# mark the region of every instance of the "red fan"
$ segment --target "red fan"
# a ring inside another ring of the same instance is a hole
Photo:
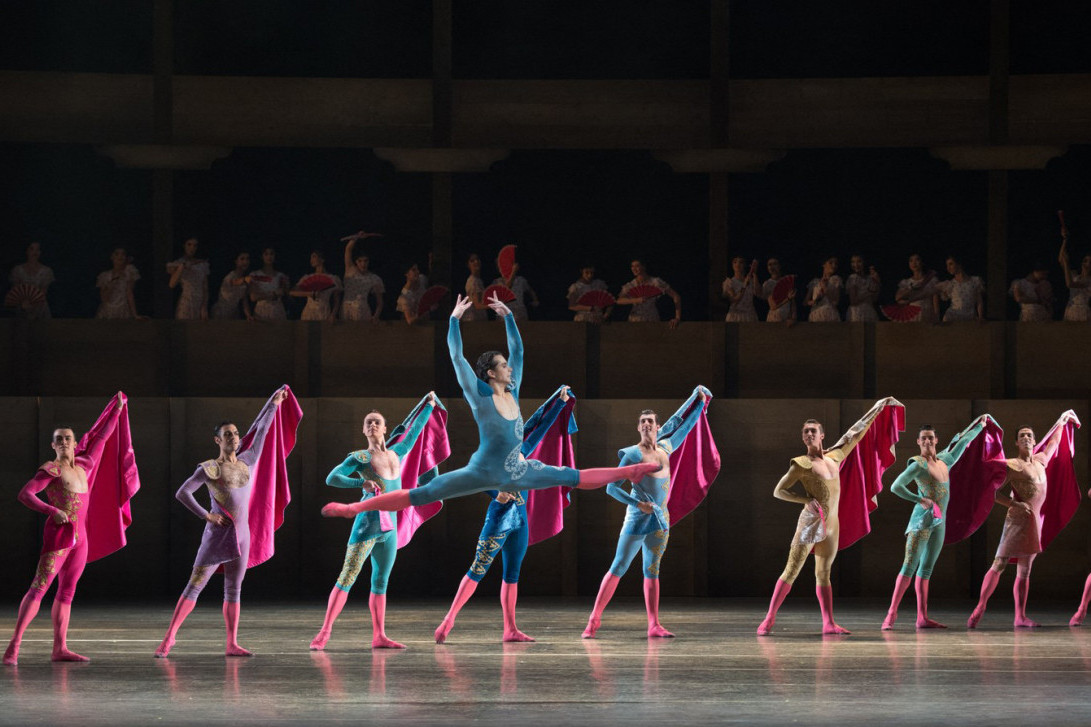
[[[260,273],[254,273],[250,275],[251,282],[269,283],[273,281],[273,277],[271,276]]]
[[[625,297],[632,298],[652,298],[663,294],[663,290],[654,285],[646,284],[636,286],[629,290]]]
[[[336,287],[337,283],[330,275],[324,274],[311,274],[303,278],[296,287],[297,290],[309,293],[314,293],[321,292]]]
[[[921,306],[914,304],[894,304],[880,306],[881,311],[889,320],[899,322],[915,322],[919,320],[922,310]]]
[[[29,284],[17,284],[11,288],[5,296],[4,305],[11,308],[19,308],[26,304],[32,307],[39,305],[45,301],[45,296],[37,286]]]
[[[578,299],[577,304],[600,308],[610,307],[616,303],[616,298],[606,291],[598,290],[593,290],[585,293]]]
[[[514,272],[513,268],[515,263],[516,245],[507,245],[502,248],[498,254],[497,261],[499,271],[502,278],[506,280],[510,280]]]
[[[371,233],[363,231],[357,231],[359,232],[340,238],[341,242],[348,242],[354,240],[361,240],[373,237],[383,237],[383,233]]]
[[[417,313],[420,317],[426,316],[442,299],[450,291],[447,287],[440,285],[435,285],[427,289],[422,295],[418,304]]]
[[[795,289],[795,275],[785,275],[778,280],[772,291],[773,307],[778,308],[788,300],[789,293]]]
[[[515,300],[516,296],[510,288],[500,284],[494,284],[487,287],[483,293],[483,300],[488,303],[494,294],[502,303],[507,303]]]

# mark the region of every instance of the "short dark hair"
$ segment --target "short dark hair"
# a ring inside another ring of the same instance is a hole
[[[52,442],[54,432],[61,430],[67,430],[72,431],[74,438],[76,433],[74,428],[66,424],[62,424],[54,427],[51,433],[51,440]]]
[[[233,425],[236,423],[232,420],[224,420],[217,424],[214,430],[214,437],[222,437],[222,428],[228,425]]]
[[[921,424],[919,428],[918,433],[928,430],[935,432],[935,427],[931,424],[924,423],[926,424]]]
[[[1034,428],[1028,425],[1024,425],[1016,428],[1016,434],[1018,437],[1018,432],[1025,429],[1031,431],[1032,435],[1034,435],[1036,440],[1036,434]]]
[[[500,351],[490,350],[481,354],[478,358],[474,368],[476,376],[481,380],[488,383],[487,372],[495,368],[495,357],[504,355]]]
[[[654,417],[657,424],[658,424],[658,415],[654,410],[650,409],[644,409],[639,412],[641,417],[648,415],[650,415]]]
[[[824,427],[821,422],[816,419],[811,418],[804,421],[803,423],[804,425],[809,424],[816,424],[819,428],[821,433],[824,434]]]

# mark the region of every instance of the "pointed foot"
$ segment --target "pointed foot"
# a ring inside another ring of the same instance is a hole
[[[581,635],[581,638],[586,639],[591,639],[596,638],[597,631],[601,623],[600,619],[593,617],[589,619],[587,626]]]
[[[402,644],[386,637],[385,634],[373,638],[371,645],[373,649],[405,649],[406,647]]]
[[[1014,627],[1017,628],[1031,629],[1040,627],[1040,624],[1026,617],[1014,619]]]
[[[328,642],[331,636],[331,631],[322,631],[319,632],[312,640],[308,648],[313,651],[320,651],[324,649]]]
[[[174,639],[167,637],[161,643],[154,653],[155,658],[167,658],[169,655],[171,650],[175,643]]]
[[[674,638],[674,634],[667,630],[659,624],[656,624],[649,627],[648,632],[648,638]]]
[[[1083,621],[1086,616],[1086,611],[1080,611],[1076,612],[1072,618],[1070,619],[1069,624],[1072,627],[1077,627],[1082,626]]]
[[[17,644],[9,644],[3,655],[3,664],[7,666],[17,666],[19,647]]]
[[[321,513],[323,517],[341,517],[345,518],[354,517],[354,514],[348,505],[340,503],[331,502],[321,508]]]
[[[888,631],[893,630],[895,622],[897,617],[896,613],[888,612],[881,626],[881,631]]]
[[[58,648],[53,650],[51,660],[55,662],[90,662],[92,659],[76,653],[66,648]]]
[[[229,645],[225,648],[225,656],[232,657],[252,657],[253,653],[237,644]]]
[[[941,623],[925,617],[924,619],[918,618],[916,625],[916,629],[947,629],[948,627]]]
[[[453,626],[453,624],[445,620],[440,625],[434,632],[434,636],[436,644],[442,644],[446,642],[449,633]]]
[[[503,638],[503,642],[535,642],[535,639],[517,629],[509,631],[505,630]]]
[[[848,635],[852,632],[832,622],[824,625],[822,633],[825,635]]]
[[[757,629],[756,633],[760,636],[769,635],[773,632],[773,628],[775,624],[775,616],[767,616],[761,623]]]
[[[970,616],[967,621],[967,629],[976,629],[982,617],[983,617],[984,611],[982,610],[975,609]]]

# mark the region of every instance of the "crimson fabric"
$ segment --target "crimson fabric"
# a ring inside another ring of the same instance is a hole
[[[571,487],[559,486],[523,492],[527,503],[528,544],[532,545],[554,536],[563,529],[563,511],[570,503]],[[548,428],[535,447],[526,457],[540,461],[548,465],[575,468],[575,453],[571,435],[573,428],[571,422],[576,399],[573,394],[564,405],[553,420],[547,424]],[[543,403],[542,409],[548,409],[550,401]],[[533,433],[526,432],[523,439],[529,439]],[[553,397],[559,396],[559,390]]]
[[[1076,479],[1074,463],[1074,429],[1080,426],[1078,420],[1070,419],[1063,423],[1058,422],[1041,441],[1034,450],[1036,454],[1042,450],[1058,427],[1064,427],[1054,456],[1046,465],[1047,494],[1041,510],[1040,543],[1043,551],[1073,517],[1081,501],[1081,491]]]
[[[841,492],[838,513],[840,524],[839,549],[844,550],[870,532],[870,514],[877,506],[877,496],[883,489],[882,474],[895,460],[894,449],[901,431],[905,428],[905,414],[903,405],[891,403],[881,409],[864,435],[858,443],[840,463]]]
[[[683,421],[692,407],[703,407],[699,419],[680,445],[670,456],[671,483],[666,507],[672,527],[694,510],[704,499],[712,482],[716,479],[721,465],[720,455],[711,434],[707,416],[708,406],[711,402],[711,396],[705,403],[696,397],[692,397],[691,407],[682,414]]]
[[[435,476],[437,466],[451,455],[451,450],[446,429],[448,413],[438,401],[412,449],[407,453],[401,464],[401,488],[406,491],[425,484]],[[411,506],[397,513],[397,545],[399,549],[408,544],[419,527],[443,508],[442,500],[419,506]],[[423,399],[403,424],[401,435],[408,430],[418,411],[425,404]],[[391,437],[391,444],[401,440],[401,436]]]
[[[990,416],[984,428],[968,446],[949,472],[950,492],[946,516],[945,544],[959,542],[976,532],[986,520],[993,507],[996,492],[1007,478],[1007,468],[1003,446],[1003,431]]]

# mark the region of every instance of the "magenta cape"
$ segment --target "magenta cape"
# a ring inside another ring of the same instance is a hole
[[[575,454],[571,434],[577,431],[573,415],[576,397],[571,394],[567,402],[561,401],[559,388],[527,422],[524,434],[524,453],[527,458],[537,460],[548,465],[575,468]],[[571,487],[558,486],[539,490],[529,490],[524,493],[527,505],[528,544],[532,545],[554,536],[563,529],[563,513],[570,503]],[[525,450],[528,445],[533,447],[528,454]]]
[[[707,417],[708,406],[711,402],[711,395],[703,405],[695,394],[680,413],[680,420],[684,420],[694,406],[701,406],[702,410],[699,419],[680,445],[669,456],[671,476],[670,490],[666,507],[672,527],[693,511],[705,498],[710,486],[717,476],[721,465],[721,459],[712,437]],[[660,439],[665,435],[661,429]]]
[[[450,456],[451,450],[446,429],[448,414],[437,397],[436,404],[416,441],[401,463],[401,488],[407,490],[426,484],[438,474],[438,465]],[[442,509],[442,501],[419,506],[410,506],[397,514],[397,547],[401,548],[408,544],[419,527]],[[422,399],[402,424],[397,427],[387,442],[388,446],[402,440],[417,417],[421,415],[426,401]]]
[[[302,417],[302,409],[290,389],[286,386],[287,396],[277,409],[269,429],[261,452],[250,473],[252,487],[248,510],[251,545],[247,568],[251,568],[268,560],[274,553],[274,533],[283,523],[285,510],[291,499],[286,461],[295,444],[297,427]],[[239,454],[245,452],[252,444],[255,433],[253,429],[240,441]]]
[[[1081,500],[1081,492],[1077,480],[1073,461],[1074,455],[1074,429],[1080,426],[1078,420],[1070,419],[1062,424],[1058,422],[1034,449],[1036,454],[1040,452],[1058,427],[1064,427],[1054,457],[1046,464],[1047,494],[1041,509],[1041,519],[1039,532],[1041,548],[1045,549],[1074,516]]]
[[[946,519],[945,544],[958,542],[968,537],[981,527],[987,518],[994,504],[995,493],[1007,478],[1007,468],[1003,447],[1003,431],[990,416],[984,428],[967,447],[960,458],[949,472],[950,490]]]
[[[839,549],[846,549],[870,532],[870,514],[877,506],[877,496],[883,489],[882,474],[895,460],[894,448],[901,432],[905,427],[905,414],[903,405],[892,403],[883,407],[875,417],[864,436],[840,463],[841,492],[838,513],[840,524]]]
[[[88,545],[88,563],[116,552],[126,544],[125,531],[131,523],[130,500],[141,487],[132,446],[126,395],[119,393],[123,406],[118,412],[114,399],[106,407],[92,427],[81,438],[75,449],[76,461],[87,471],[89,490],[89,505],[84,515],[86,524]],[[43,541],[43,552],[69,548],[75,545],[75,527],[69,523],[51,528],[52,518],[47,520]],[[100,436],[105,438],[97,462],[87,455],[92,439]]]

